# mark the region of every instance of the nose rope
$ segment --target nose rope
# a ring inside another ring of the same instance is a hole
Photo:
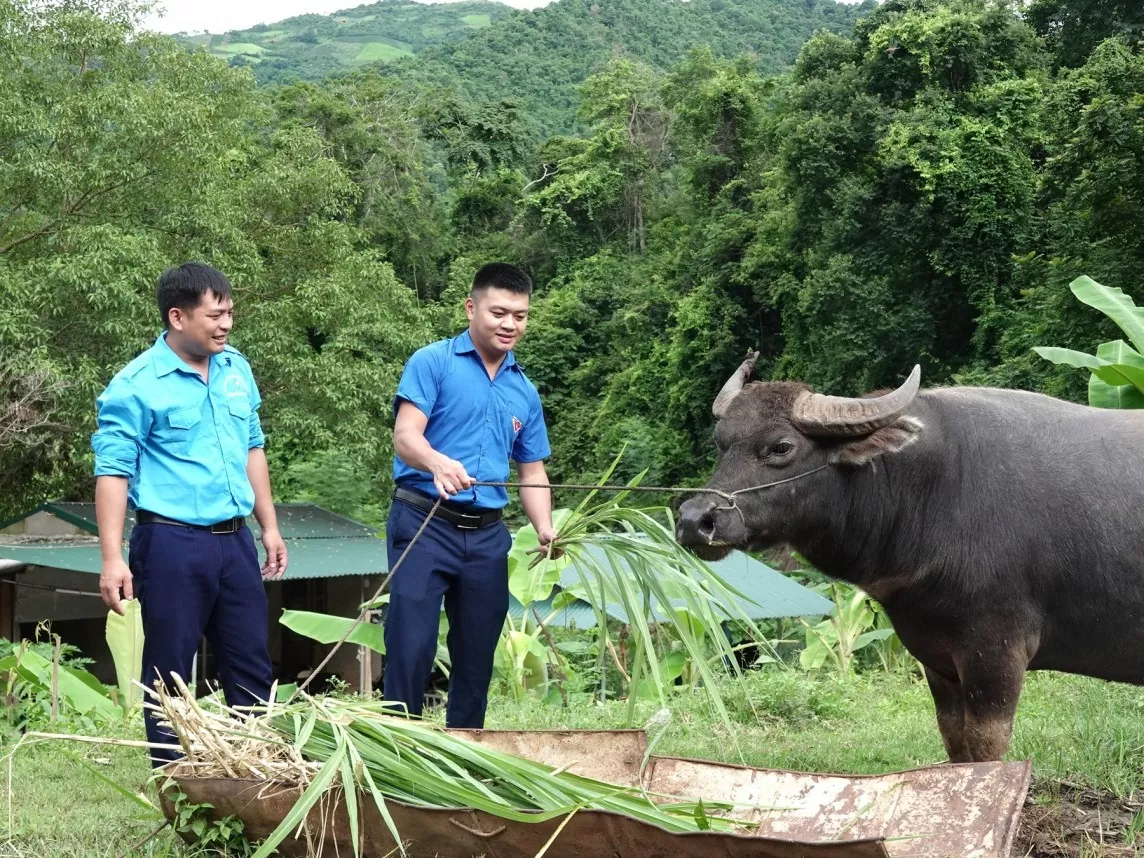
[[[517,488],[560,489],[590,491],[635,492],[698,494],[712,494],[732,502],[737,495],[778,486],[798,480],[829,467],[829,463],[805,472],[784,479],[745,488],[729,492],[708,487],[653,486],[638,485],[606,484],[542,483],[508,482],[498,481],[472,481],[470,485],[488,487]]]
[[[471,485],[487,487],[561,489],[585,491],[604,491],[703,494],[713,494],[728,502],[723,506],[714,507],[714,511],[734,510],[739,516],[745,527],[745,517],[737,502],[739,495],[771,488],[797,481],[829,467],[829,463],[790,477],[729,492],[707,487],[692,488],[672,486],[640,486],[560,483],[534,483],[487,481],[473,481]]]
[[[790,477],[729,492],[708,487],[653,486],[608,484],[538,483],[508,482],[496,481],[472,481],[471,486],[514,488],[562,489],[586,491],[641,492],[661,493],[713,494],[734,505],[738,495],[774,487],[796,481],[827,468],[830,464],[825,464],[805,472]]]
[[[796,475],[788,478],[734,491],[725,495],[729,502],[726,506],[715,507],[713,511],[734,510],[739,516],[745,528],[746,525],[745,517],[737,502],[737,496],[741,494],[771,488],[796,481],[829,467],[827,464]]]

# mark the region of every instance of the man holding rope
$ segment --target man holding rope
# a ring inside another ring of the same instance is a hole
[[[483,728],[495,652],[508,608],[507,556],[512,539],[501,517],[509,497],[505,488],[473,484],[508,481],[510,459],[518,464],[520,481],[533,487],[520,489],[521,505],[538,534],[542,551],[554,551],[551,496],[543,460],[551,454],[539,394],[517,363],[512,350],[526,329],[532,286],[529,276],[513,265],[493,262],[476,271],[465,306],[470,327],[459,336],[434,343],[415,352],[406,364],[395,399],[394,478],[397,485],[387,525],[388,558],[391,570],[408,547],[409,555],[393,575],[384,630],[386,649],[384,700],[405,705],[411,715],[419,715],[435,657],[442,597],[449,624],[448,645],[451,662],[446,724],[454,728]],[[409,544],[438,499],[444,499],[416,542]]]

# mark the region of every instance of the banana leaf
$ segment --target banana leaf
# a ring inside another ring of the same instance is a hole
[[[137,599],[123,600],[124,616],[109,610],[106,622],[105,637],[115,665],[120,705],[129,713],[142,703],[142,690],[136,683],[140,682],[142,673],[143,631],[140,604]]]

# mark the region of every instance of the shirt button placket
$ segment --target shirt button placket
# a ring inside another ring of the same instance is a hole
[[[211,389],[208,394],[211,404],[212,418],[214,423],[215,435],[218,448],[227,482],[227,486],[232,502],[236,499],[234,485],[233,464],[227,454],[227,446],[223,437],[219,417],[218,396],[216,390]],[[216,373],[212,372],[212,380]]]

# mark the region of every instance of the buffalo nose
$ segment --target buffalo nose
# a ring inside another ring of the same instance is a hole
[[[682,544],[710,543],[714,539],[715,528],[714,513],[715,503],[710,497],[699,497],[690,499],[681,505],[676,528],[676,539]]]

